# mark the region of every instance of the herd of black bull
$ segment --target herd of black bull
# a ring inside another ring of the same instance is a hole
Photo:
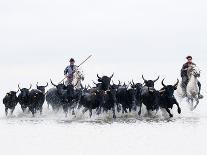
[[[159,90],[154,89],[154,84],[159,78],[159,77],[155,80],[147,80],[142,76],[145,84],[131,82],[129,85],[118,83],[120,84],[110,84],[113,76],[109,77],[106,76],[100,77],[97,75],[98,79],[98,83],[93,83],[97,86],[93,87],[89,87],[85,88],[77,89],[71,84],[65,87],[64,83],[58,84],[54,84],[51,80],[51,84],[55,87],[50,89],[45,93],[45,89],[48,85],[39,87],[37,83],[37,89],[31,89],[31,85],[29,89],[25,88],[21,88],[18,84],[18,92],[12,91],[6,94],[3,100],[5,107],[5,111],[7,116],[9,108],[12,114],[16,106],[19,102],[23,111],[23,113],[27,107],[34,116],[37,111],[42,112],[43,105],[46,99],[48,106],[51,106],[54,111],[58,111],[60,109],[64,110],[66,117],[70,108],[75,116],[75,109],[79,109],[83,106],[83,114],[88,110],[91,117],[92,115],[92,110],[95,109],[97,114],[104,112],[113,111],[113,118],[116,118],[116,111],[124,113],[131,112],[132,110],[137,111],[140,116],[143,103],[146,107],[147,111],[157,111],[161,108],[166,110],[169,114],[170,117],[174,117],[169,110],[173,108],[174,103],[177,106],[179,115],[181,113],[181,109],[179,105],[174,96],[174,92],[177,88],[179,81],[174,85],[164,85],[164,78],[162,81],[163,88]],[[20,91],[18,95],[16,94]]]

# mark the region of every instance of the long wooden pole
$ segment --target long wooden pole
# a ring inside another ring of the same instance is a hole
[[[91,55],[87,57],[82,63],[77,66],[78,68],[82,65],[89,59],[93,56]],[[60,80],[62,81],[58,83],[62,83],[66,78],[65,76],[64,79]]]

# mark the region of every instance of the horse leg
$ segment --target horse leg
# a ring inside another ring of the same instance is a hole
[[[196,104],[193,108],[194,111],[197,107],[199,103],[199,99],[196,99]]]
[[[189,99],[189,103],[190,109],[192,112],[194,109],[193,103],[193,99]]]

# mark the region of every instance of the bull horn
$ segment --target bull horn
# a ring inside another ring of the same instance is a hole
[[[119,84],[117,85],[121,85],[121,81],[119,79]]]
[[[51,84],[56,87],[57,85],[54,84],[50,78],[50,80]]]
[[[114,75],[114,72],[110,77],[110,79],[112,79]]]
[[[19,90],[21,90],[20,85],[19,83],[18,86]]]
[[[132,79],[132,84],[135,85],[134,81]]]
[[[101,77],[97,74],[98,79],[101,79]]]
[[[177,81],[175,85],[173,86],[176,88],[177,88],[179,83],[179,79],[177,79]]]
[[[142,79],[145,81],[147,81],[144,77],[142,74]]]
[[[152,82],[154,82],[158,81],[160,77],[159,78],[159,75],[157,79]]]
[[[32,87],[32,84],[30,84],[29,91]]]
[[[43,86],[46,87],[48,86],[48,81],[46,85],[47,86]]]
[[[165,85],[164,82],[165,79],[162,80],[162,84],[165,88],[167,86]]]

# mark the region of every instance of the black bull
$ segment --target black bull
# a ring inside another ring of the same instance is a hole
[[[165,109],[168,113],[170,117],[174,117],[173,116],[171,113],[169,109],[172,109],[174,104],[177,106],[178,110],[177,110],[179,114],[181,113],[181,109],[178,102],[177,101],[174,96],[174,92],[177,88],[179,81],[178,79],[177,82],[175,85],[165,85],[164,82],[164,78],[162,81],[163,88],[160,91],[160,97],[159,102],[160,108],[161,108]]]
[[[51,84],[55,87],[50,89],[49,89],[46,94],[46,100],[48,104],[52,106],[53,110],[57,111],[61,108],[63,108],[63,112],[64,111],[66,116],[67,116],[69,108],[72,108],[73,110],[73,115],[74,113],[74,101],[77,101],[77,98],[79,98],[75,92],[74,87],[72,84],[70,84],[66,86],[62,83],[57,85],[52,82],[52,80],[51,79]]]
[[[113,76],[113,73],[111,77],[105,76],[101,77],[97,74],[99,84],[94,83],[96,84],[96,87],[92,89],[87,92],[82,93],[80,103],[84,108],[83,113],[89,110],[90,118],[92,115],[92,110],[94,109],[98,110],[97,111],[98,116],[100,114],[102,109],[107,112],[108,110],[112,110],[113,112],[113,118],[116,118],[115,112],[116,98],[116,90],[110,86],[110,83]]]
[[[163,88],[159,91],[155,90],[155,88],[153,87],[149,87],[145,85],[143,88],[141,97],[141,101],[146,107],[148,112],[150,110],[154,111],[154,110],[158,111],[159,108],[164,109],[167,111],[170,117],[173,117],[169,109],[172,109],[174,104],[177,105],[178,109],[178,111],[179,115],[181,113],[181,109],[175,97],[174,96],[174,92],[177,88],[179,81],[178,79],[175,85],[165,85],[164,82],[164,78],[162,81]],[[139,116],[141,113],[141,109],[140,107]],[[153,82],[152,85],[150,86],[154,86]]]
[[[159,92],[155,90],[154,86],[155,82],[157,82],[159,78],[159,77],[155,80],[146,80],[142,74],[143,81],[144,79],[144,84],[145,84],[142,89],[141,92],[141,100],[140,109],[138,113],[140,116],[141,114],[142,104],[144,104],[145,105],[148,112],[151,110],[154,111],[154,110],[158,111],[159,107]]]
[[[8,93],[6,95],[3,99],[3,103],[5,106],[5,111],[6,117],[8,114],[8,109],[12,110],[11,111],[11,115],[12,115],[15,108],[18,102],[18,100],[17,93],[19,90],[17,92],[15,91],[11,91]]]
[[[20,88],[19,84],[18,87],[20,90],[20,94],[18,96],[18,100],[20,104],[23,111],[24,112],[26,108],[29,108],[30,112],[34,115],[37,111],[38,110],[39,110],[41,115],[42,113],[43,106],[45,99],[45,89],[48,85],[48,84],[45,86],[38,86],[38,83],[37,85],[37,89],[34,89],[30,91],[30,90],[32,86],[31,84],[29,89],[25,88]]]

